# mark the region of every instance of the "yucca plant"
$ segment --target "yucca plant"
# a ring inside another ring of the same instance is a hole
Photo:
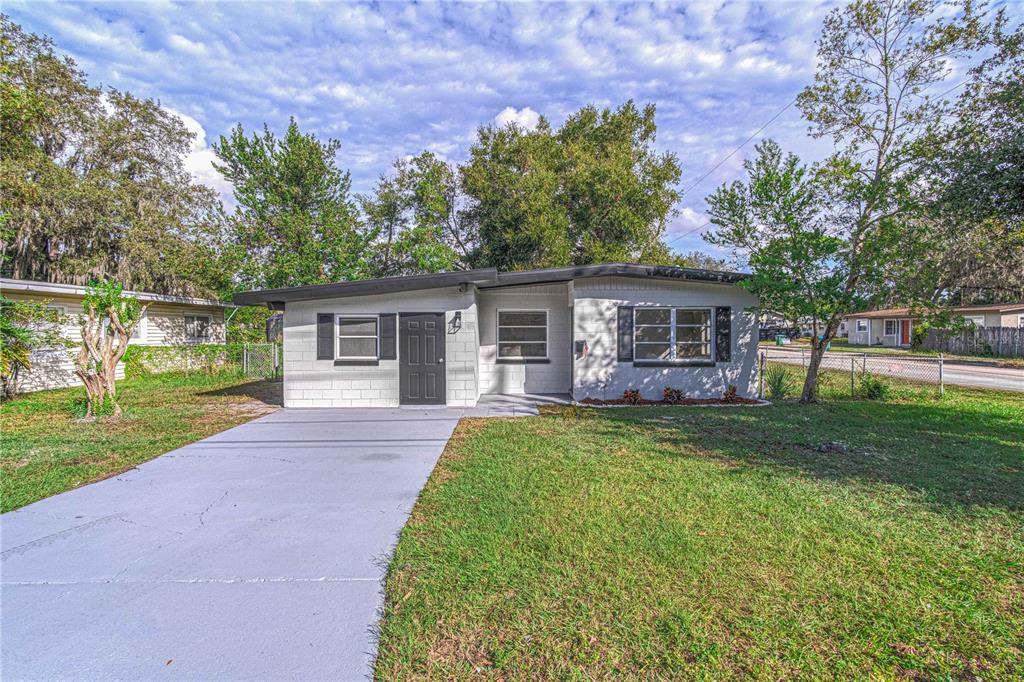
[[[782,365],[772,364],[766,370],[764,376],[764,380],[768,396],[774,400],[782,400],[795,389],[795,375],[790,369]]]

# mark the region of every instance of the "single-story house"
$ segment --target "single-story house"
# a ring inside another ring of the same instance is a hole
[[[19,377],[20,390],[31,391],[78,385],[80,381],[74,373],[74,361],[81,339],[79,316],[84,312],[82,303],[86,290],[84,286],[4,278],[0,278],[0,293],[10,300],[28,300],[40,302],[66,316],[61,332],[76,348],[41,349],[33,353],[31,369],[22,372]],[[133,297],[149,305],[129,343],[164,346],[194,343],[226,343],[225,309],[236,307],[229,303],[214,300],[163,295],[145,292],[125,291],[123,295]],[[117,376],[123,376],[123,368],[119,366]]]
[[[746,276],[740,273],[629,264],[605,264],[512,272],[483,269],[246,292],[234,295],[236,305],[264,305],[283,312],[284,402],[287,407],[434,405],[472,406],[485,394],[555,394],[602,399],[619,398],[625,389],[639,389],[644,397],[659,398],[667,385],[694,397],[721,397],[731,383],[743,397],[756,395],[757,299],[736,284]]]
[[[912,331],[917,319],[908,308],[890,308],[851,315],[847,320],[849,344],[857,345],[910,346]],[[949,311],[980,327],[1024,327],[1024,302],[1012,304],[977,305],[953,307]]]

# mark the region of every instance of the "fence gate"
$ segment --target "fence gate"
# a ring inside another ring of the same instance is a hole
[[[244,344],[242,355],[242,372],[247,376],[270,378],[276,377],[281,368],[279,346],[275,344]]]

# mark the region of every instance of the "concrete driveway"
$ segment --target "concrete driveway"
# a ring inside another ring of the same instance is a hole
[[[283,410],[162,456],[124,474],[41,501],[0,517],[2,540],[2,679],[261,679],[346,680],[370,677],[375,653],[374,631],[382,602],[382,581],[396,538],[460,416],[534,414],[531,404],[498,401],[475,409],[327,409]]]

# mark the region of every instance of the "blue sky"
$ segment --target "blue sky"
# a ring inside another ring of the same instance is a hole
[[[6,1],[3,10],[29,31],[47,34],[89,74],[90,80],[154,99],[181,115],[199,135],[188,165],[199,178],[223,191],[228,190],[210,166],[209,142],[240,121],[249,131],[266,123],[279,132],[293,115],[304,131],[342,140],[339,165],[352,171],[354,191],[367,193],[395,159],[428,149],[452,161],[463,160],[480,124],[513,120],[529,126],[540,113],[556,124],[585,103],[614,107],[629,98],[658,104],[659,148],[676,152],[684,170],[682,188],[688,188],[788,103],[813,76],[816,40],[823,17],[837,2],[698,2],[682,4],[481,4],[203,3],[51,3]],[[709,249],[694,229],[706,222],[704,196],[720,184],[740,176],[742,158],[755,146],[753,141],[686,194],[667,236],[675,250]],[[796,107],[791,107],[763,132],[812,161],[828,153],[827,142],[809,139]]]

